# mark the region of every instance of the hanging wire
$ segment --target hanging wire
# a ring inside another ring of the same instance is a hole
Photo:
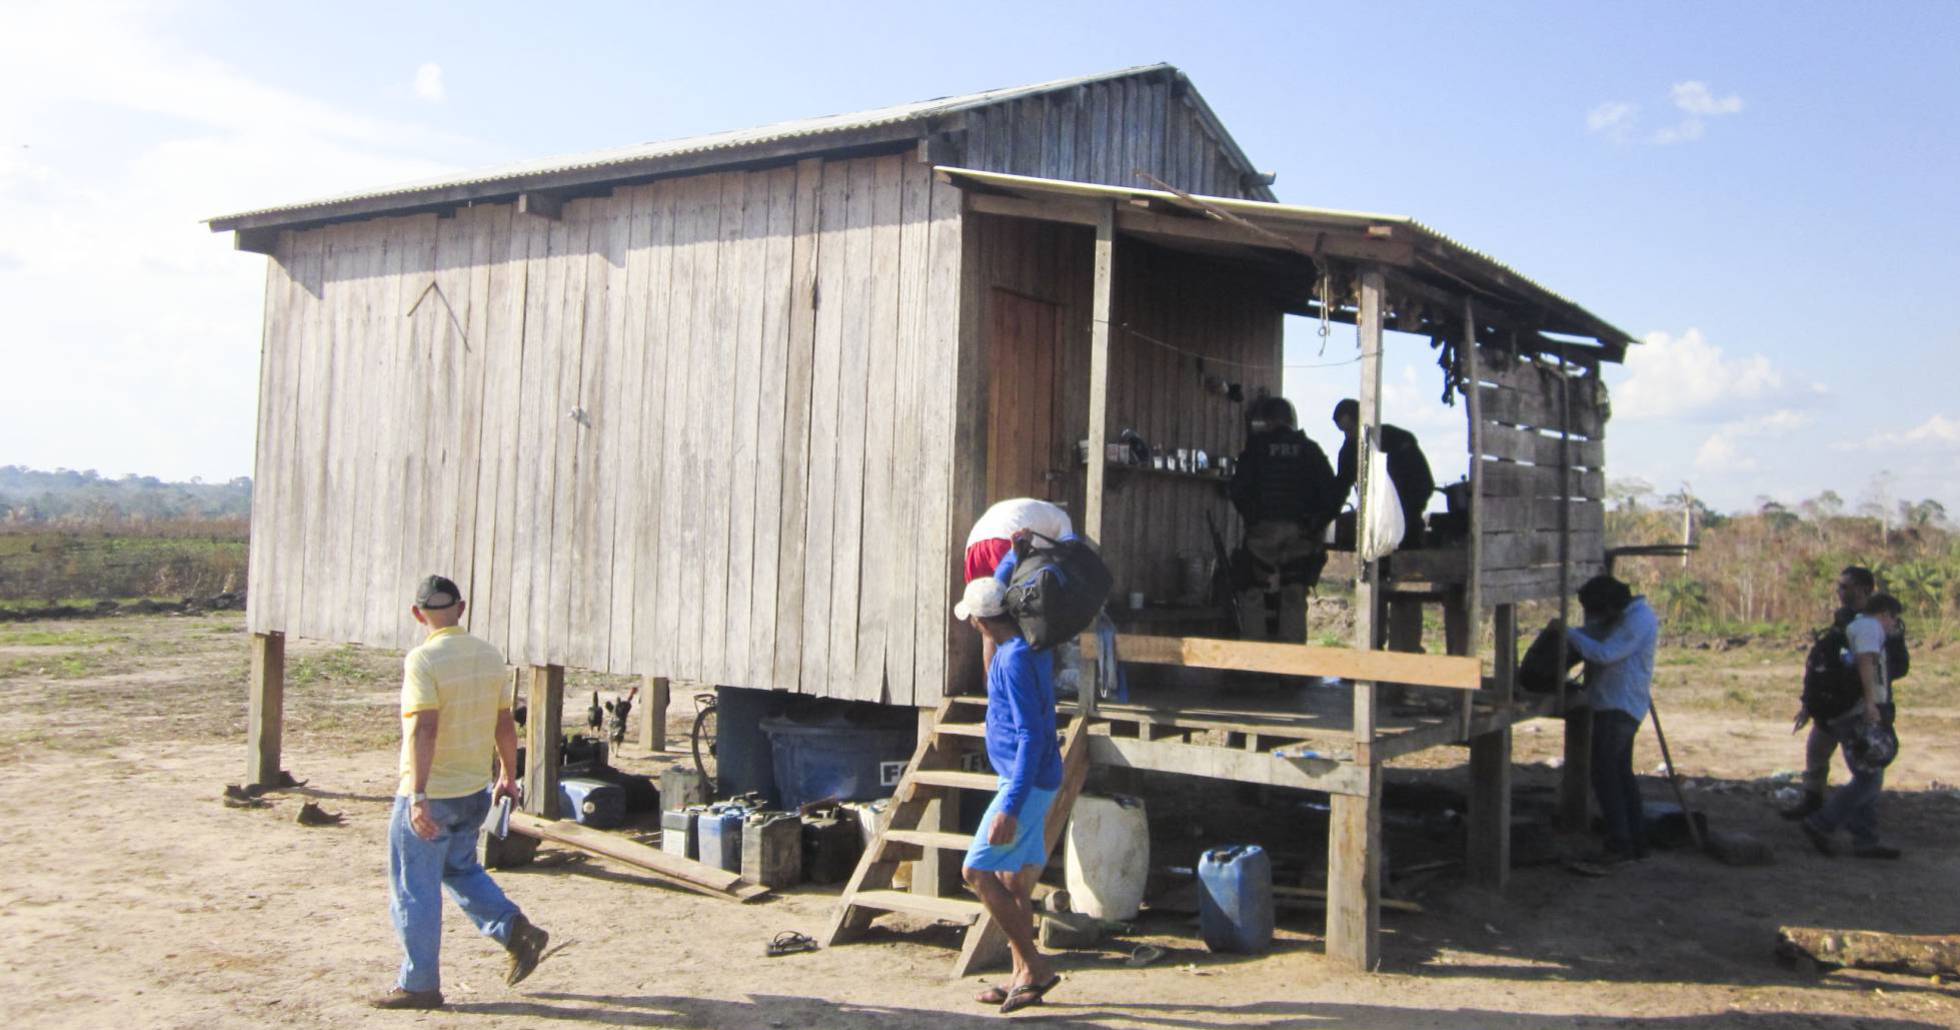
[[[1141,341],[1207,363],[1231,366],[1237,368],[1267,372],[1285,369],[1304,369],[1338,367],[1355,364],[1372,355],[1368,353],[1358,353],[1352,358],[1325,362],[1272,364],[1234,361],[1192,351],[1167,342],[1135,329],[1125,323],[1105,323],[1103,323]]]

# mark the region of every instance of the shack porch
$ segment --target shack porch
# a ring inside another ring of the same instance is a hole
[[[1509,870],[1511,725],[1530,718],[1562,715],[1560,698],[1517,693],[1517,603],[1564,598],[1603,567],[1604,426],[1610,411],[1599,367],[1620,360],[1631,337],[1515,271],[1408,219],[940,167],[937,178],[962,190],[968,223],[963,358],[960,410],[987,411],[984,461],[975,461],[954,509],[975,517],[986,500],[1022,493],[1061,502],[1117,573],[1117,596],[1175,597],[1182,554],[1211,548],[1213,525],[1233,540],[1240,531],[1218,478],[1192,463],[1139,468],[1119,455],[1137,437],[1167,449],[1235,456],[1243,445],[1242,401],[1280,390],[1282,317],[1293,313],[1357,326],[1356,387],[1364,443],[1380,434],[1382,349],[1389,329],[1424,337],[1439,351],[1468,426],[1467,532],[1444,546],[1355,563],[1353,646],[1342,648],[1221,639],[1219,614],[1199,606],[1119,612],[1118,654],[1135,683],[1122,704],[1086,695],[1063,710],[1084,721],[1090,763],[1328,792],[1332,799],[1327,866],[1327,952],[1346,967],[1372,968],[1378,956],[1383,763],[1433,747],[1468,745],[1471,780],[1467,866],[1476,881],[1501,887]],[[1568,822],[1583,822],[1587,807],[1584,711],[1568,719],[1562,808]],[[1440,606],[1447,654],[1420,654],[1422,610]],[[977,688],[978,660],[956,660],[948,670],[953,697]],[[1426,710],[1388,711],[1384,687],[1430,697]],[[1356,497],[1380,474],[1364,446]],[[1055,305],[1059,318],[1028,320],[1027,299]]]

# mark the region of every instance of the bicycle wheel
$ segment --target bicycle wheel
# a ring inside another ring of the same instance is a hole
[[[695,767],[706,783],[709,792],[712,797],[717,791],[717,766],[716,762],[717,732],[717,706],[709,703],[696,714],[690,736],[691,751]]]

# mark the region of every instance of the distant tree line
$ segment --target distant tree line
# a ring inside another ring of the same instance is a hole
[[[194,477],[187,482],[166,482],[151,476],[125,475],[119,478],[103,477],[94,470],[55,469],[47,472],[17,465],[0,466],[0,523],[13,527],[53,525],[138,528],[153,523],[178,523],[210,520],[235,521],[249,517],[252,486],[250,477],[238,477],[223,483],[206,483]]]
[[[1612,505],[1606,520],[1606,546],[1678,542],[1690,531],[1697,548],[1688,558],[1626,558],[1615,571],[1649,597],[1671,630],[1688,633],[1788,634],[1824,625],[1836,603],[1831,591],[1838,571],[1851,564],[1872,567],[1884,589],[1896,594],[1905,605],[1911,634],[1919,639],[1948,638],[1960,631],[1960,538],[1939,500],[1899,501],[1890,496],[1890,477],[1880,475],[1855,506],[1830,489],[1792,505],[1763,497],[1749,511],[1727,514],[1714,511],[1694,497],[1688,486],[1664,496],[1640,481],[1616,481],[1608,487]]]

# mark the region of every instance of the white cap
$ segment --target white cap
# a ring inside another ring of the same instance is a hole
[[[1005,614],[1007,610],[1006,597],[1006,586],[990,575],[967,582],[964,592],[963,599],[955,605],[954,615],[963,621],[972,617],[993,617]]]

